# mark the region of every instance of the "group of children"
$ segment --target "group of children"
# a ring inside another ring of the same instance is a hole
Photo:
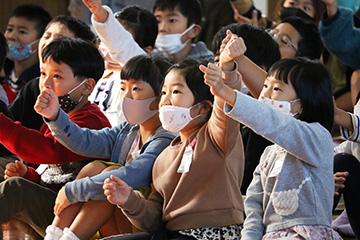
[[[320,35],[315,24],[308,21],[320,21],[315,8],[308,12],[296,6],[298,17],[284,18],[276,28],[269,31],[247,24],[235,24],[222,27],[214,37],[212,54],[203,42],[191,43],[201,30],[201,6],[198,0],[156,0],[152,13],[137,6],[130,6],[115,14],[99,0],[82,0],[93,14],[91,20],[101,42],[99,49],[95,42],[95,37],[88,26],[72,17],[58,16],[48,23],[37,45],[28,53],[40,63],[40,76],[26,84],[10,107],[10,116],[0,113],[0,143],[14,155],[1,158],[4,179],[0,184],[0,223],[11,222],[35,239],[91,239],[97,232],[110,239],[342,239],[331,227],[334,196],[340,193],[334,188],[346,189],[346,203],[351,206],[354,190],[344,185],[346,179],[353,174],[340,167],[334,178],[334,146],[331,133],[334,122],[344,128],[343,132],[352,148],[343,152],[355,155],[359,117],[334,107],[330,73],[319,60],[322,50]],[[250,168],[247,157],[251,156],[246,147],[261,138],[265,141],[256,149],[263,154],[255,156]],[[16,21],[27,21],[29,26],[36,23],[25,15],[14,14],[7,30],[8,35],[17,25]],[[282,14],[290,14],[289,1],[284,0]],[[358,218],[353,214],[349,216],[354,227]],[[94,103],[101,104],[102,109],[88,100],[92,93]],[[247,134],[256,134],[258,138],[243,138]],[[12,41],[31,46],[33,42]],[[245,127],[252,132],[243,133]],[[107,116],[114,117],[110,123]]]

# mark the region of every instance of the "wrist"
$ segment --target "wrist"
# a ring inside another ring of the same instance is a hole
[[[335,1],[335,3],[328,5],[327,6],[327,14],[329,18],[330,18],[336,14],[338,10],[337,4]]]
[[[95,13],[94,11],[94,16],[96,21],[100,23],[102,23],[106,22],[109,16],[109,14],[104,7],[100,7]]]

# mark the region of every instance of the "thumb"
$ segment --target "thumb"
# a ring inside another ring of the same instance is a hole
[[[204,73],[205,73],[206,69],[207,68],[203,65],[199,65],[199,70]]]
[[[252,22],[254,25],[258,25],[258,12],[255,10],[253,10],[252,13]]]

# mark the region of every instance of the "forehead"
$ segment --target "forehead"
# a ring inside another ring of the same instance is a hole
[[[285,0],[284,3],[284,4],[291,3],[295,3],[305,5],[313,5],[313,1],[311,0]]]
[[[46,30],[45,33],[57,34],[60,35],[64,37],[75,37],[74,33],[69,30],[66,25],[63,24],[59,22],[53,22],[55,23],[51,23]]]
[[[169,71],[165,77],[164,82],[164,87],[169,87],[174,86],[187,87],[186,81],[184,77],[182,75],[178,69],[173,69]]]
[[[279,34],[280,34],[288,36],[291,40],[296,40],[300,38],[300,34],[298,32],[291,24],[287,23],[280,23],[276,28]]]
[[[14,16],[9,19],[8,25],[13,25],[11,26],[22,28],[26,28],[30,30],[34,30],[38,31],[35,29],[36,23],[34,21],[30,21],[23,17],[18,17]]]
[[[165,18],[165,17],[169,18],[170,17],[176,17],[185,18],[185,16],[179,11],[177,7],[176,6],[173,10],[167,9],[163,9],[161,10],[157,8],[154,12],[154,16],[158,18],[159,17]]]

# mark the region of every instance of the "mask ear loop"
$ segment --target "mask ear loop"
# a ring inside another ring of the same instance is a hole
[[[77,86],[73,89],[66,94],[69,94],[71,93],[81,86],[84,82],[88,80],[89,79],[86,79],[84,80]],[[80,98],[78,101],[79,102],[82,100],[83,96],[82,94]]]

